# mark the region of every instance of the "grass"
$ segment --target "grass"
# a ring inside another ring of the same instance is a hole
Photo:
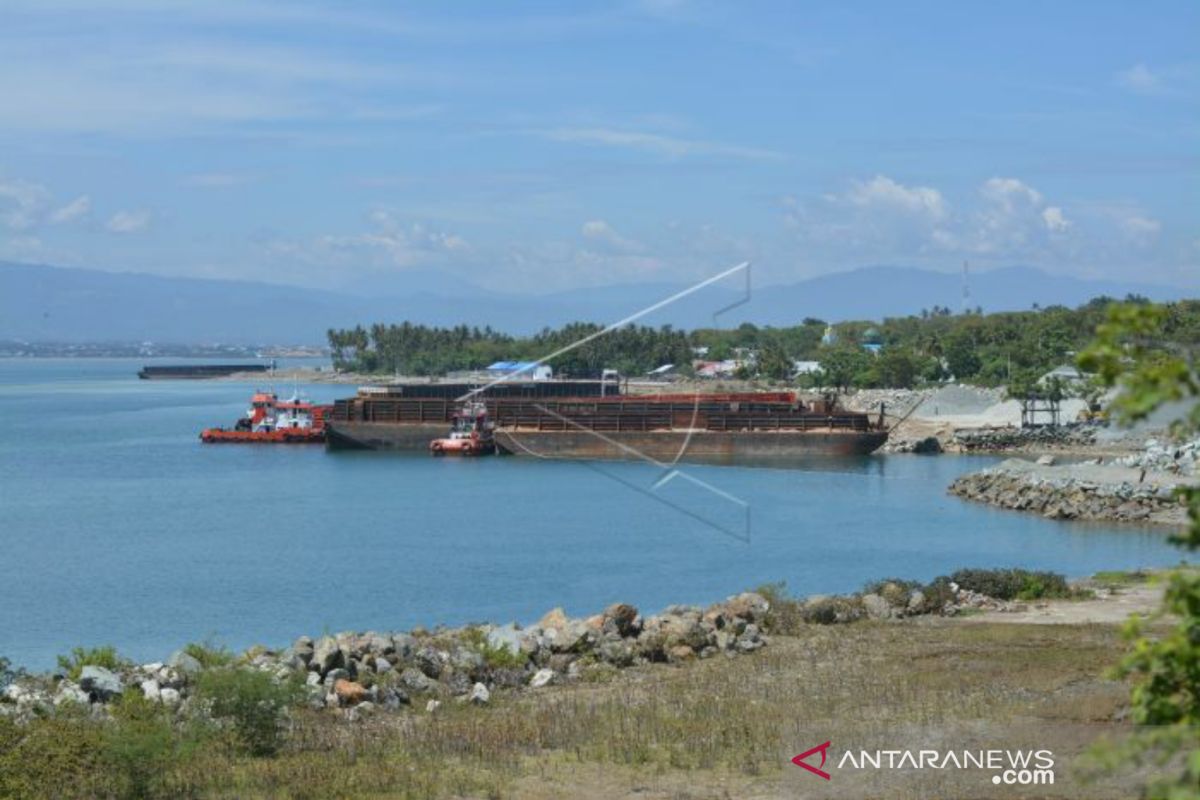
[[[627,669],[616,680],[578,684],[516,694],[497,692],[486,709],[447,701],[432,717],[420,711],[374,715],[352,724],[335,713],[296,709],[289,715],[274,756],[256,756],[234,738],[218,736],[141,781],[146,796],[241,797],[531,798],[695,798],[796,796],[809,786],[788,759],[827,738],[836,748],[1047,746],[1064,765],[1056,777],[1056,797],[1129,797],[1129,784],[1079,786],[1066,765],[1097,734],[1126,730],[1119,720],[1129,688],[1104,676],[1123,648],[1115,626],[1028,626],[924,617],[903,622],[801,627],[796,635],[773,635],[770,647],[749,656],[707,659],[678,667],[656,665]],[[111,796],[96,776],[116,773],[96,760],[108,758],[105,747],[66,747],[74,735],[92,744],[95,721],[78,719],[67,728],[37,733],[50,754],[15,756],[0,726],[0,772],[28,797]],[[842,772],[825,796],[1027,796],[982,780],[972,772],[926,774],[901,777],[885,794],[865,776]],[[164,747],[154,721],[126,749],[144,748],[156,757],[176,751]],[[26,780],[26,768],[39,770],[35,780]],[[61,721],[45,720],[33,725],[62,726]],[[254,690],[242,694],[253,706]]]
[[[1153,577],[1153,573],[1141,570],[1127,571],[1119,570],[1097,572],[1092,578],[1093,582],[1102,587],[1112,589],[1123,588],[1148,583]]]
[[[66,656],[61,655],[57,657],[58,666],[66,673],[67,677],[74,681],[79,681],[84,666],[94,666],[116,671],[128,666],[129,662],[118,654],[115,648],[111,646],[101,646],[90,648],[76,647]]]

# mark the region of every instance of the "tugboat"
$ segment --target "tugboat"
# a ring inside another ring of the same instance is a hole
[[[296,394],[287,401],[280,401],[275,393],[270,391],[259,391],[252,396],[251,405],[245,416],[237,420],[232,430],[218,427],[205,429],[200,435],[201,441],[207,443],[281,443],[290,444],[323,443],[325,439],[325,415],[332,406],[311,404]]]
[[[460,412],[454,414],[451,428],[447,436],[433,440],[428,447],[433,456],[451,455],[474,456],[491,454],[496,451],[493,436],[494,423],[489,418],[486,405],[482,403],[476,403],[465,406]]]

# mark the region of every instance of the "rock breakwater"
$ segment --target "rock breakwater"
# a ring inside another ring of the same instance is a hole
[[[1178,481],[1157,476],[1148,477],[1145,471],[1121,466],[1104,466],[1093,463],[1056,466],[1045,458],[1039,464],[1011,458],[996,467],[958,477],[949,488],[950,493],[968,500],[987,503],[1003,508],[1037,513],[1049,518],[1130,522],[1146,522],[1173,525],[1182,524],[1185,512],[1175,492]]]

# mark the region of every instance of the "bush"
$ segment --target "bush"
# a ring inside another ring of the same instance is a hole
[[[797,635],[805,622],[802,611],[802,603],[789,595],[784,582],[776,582],[760,586],[754,590],[768,601],[768,610],[764,620],[764,627],[768,632],[785,635]]]
[[[144,798],[162,795],[166,776],[179,759],[190,751],[190,745],[174,730],[172,713],[160,704],[146,698],[138,692],[127,692],[112,706],[113,724],[103,730],[102,740],[105,760],[111,767],[114,778],[121,784],[120,791],[122,797]]]
[[[117,671],[129,665],[128,661],[119,656],[115,648],[111,646],[101,646],[93,648],[75,647],[68,656],[58,656],[57,661],[60,668],[66,672],[68,678],[77,682],[84,666],[98,666],[113,671]]]
[[[203,669],[222,667],[232,665],[235,660],[235,654],[224,646],[216,644],[209,639],[202,643],[193,642],[187,644],[182,648],[184,653],[196,659]]]
[[[247,668],[219,668],[202,672],[197,683],[196,696],[206,703],[213,718],[229,721],[241,744],[251,755],[270,755],[276,753],[282,742],[282,730],[287,710],[292,706],[298,704],[303,696],[303,689],[293,681],[277,682],[269,673]]]
[[[863,618],[866,614],[860,598],[856,596],[845,597],[837,596],[812,598],[801,606],[800,613],[803,620],[808,623],[825,625],[852,622]]]
[[[528,655],[519,651],[515,651],[504,645],[494,646],[488,641],[486,633],[480,628],[470,627],[463,630],[462,637],[466,645],[481,656],[489,667],[519,669],[523,668],[528,660]]]
[[[1021,569],[961,569],[951,575],[950,579],[962,588],[1001,600],[1029,600],[1047,598],[1067,598],[1073,596],[1072,590],[1063,575],[1050,572],[1037,572]]]
[[[862,594],[878,594],[892,606],[897,607],[903,607],[907,605],[909,595],[914,591],[922,589],[922,585],[917,581],[906,580],[897,578],[890,578],[867,583],[862,590]]]
[[[48,717],[36,717],[25,723],[18,723],[6,717],[0,717],[0,798],[45,799],[109,797],[117,796],[112,775],[104,763],[103,736],[101,726],[80,713],[65,710]]]

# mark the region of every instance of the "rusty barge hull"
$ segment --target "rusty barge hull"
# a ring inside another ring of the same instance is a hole
[[[814,456],[858,456],[871,454],[887,441],[887,433],[883,431],[828,430],[715,432],[711,431],[693,431],[611,432],[600,434],[589,431],[526,431],[509,429],[495,431],[496,443],[501,452],[514,455],[555,459],[615,460],[652,460],[669,463],[679,461],[735,465],[740,464],[784,463]]]

